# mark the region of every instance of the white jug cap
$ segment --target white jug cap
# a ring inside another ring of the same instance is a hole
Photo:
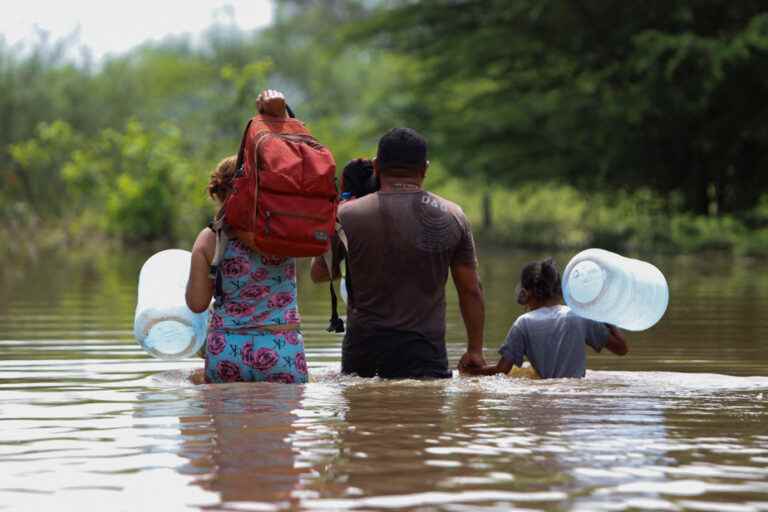
[[[602,290],[605,280],[605,276],[603,270],[594,262],[590,260],[585,260],[576,264],[572,270],[568,279],[568,290],[571,297],[576,301],[583,304],[591,302],[596,299]]]

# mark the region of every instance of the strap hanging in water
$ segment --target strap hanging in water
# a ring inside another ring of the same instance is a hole
[[[334,270],[333,265],[332,248],[328,248],[330,249],[322,256],[330,277],[329,286],[331,298],[331,315],[327,332],[341,333],[345,332],[345,325],[343,319],[341,319],[338,313],[338,301],[333,282],[333,274]],[[348,239],[340,223],[337,221],[335,227],[336,233],[342,243],[345,254],[348,254]],[[345,259],[346,277],[349,278],[348,255]],[[348,301],[351,294],[351,290],[347,281],[347,289]]]
[[[331,299],[331,317],[326,332],[341,333],[345,332],[345,326],[343,321],[338,314],[338,301],[333,282],[333,266],[332,249],[330,249],[322,256],[330,277],[329,284]]]
[[[223,209],[222,208],[208,227],[213,230],[216,235],[216,248],[213,260],[209,268],[209,278],[215,280],[214,289],[215,307],[219,307],[223,298],[223,277],[220,266],[222,260],[228,243],[230,239],[225,226],[224,220]]]

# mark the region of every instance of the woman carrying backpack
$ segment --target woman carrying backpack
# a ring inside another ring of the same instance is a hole
[[[205,357],[205,382],[212,383],[246,381],[263,381],[289,383],[307,383],[308,374],[298,312],[295,259],[263,255],[251,249],[234,237],[226,243],[220,265],[220,292],[210,316]],[[216,252],[217,235],[211,228],[205,228],[199,233],[192,250],[192,262],[186,294],[187,303],[191,310],[200,313],[209,307],[216,285],[208,274]],[[231,156],[221,161],[212,174],[208,187],[208,194],[222,206],[233,189],[237,157]],[[264,116],[287,117],[285,100],[281,93],[266,89],[257,98],[257,110]]]

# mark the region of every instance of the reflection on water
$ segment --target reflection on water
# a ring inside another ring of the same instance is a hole
[[[206,491],[215,492],[221,502],[250,502],[296,504],[298,499],[291,492],[297,488],[302,469],[295,467],[295,454],[289,438],[295,431],[294,423],[298,417],[294,412],[300,409],[304,390],[302,386],[252,385],[232,385],[228,386],[204,386],[198,392],[202,410],[196,415],[178,415],[182,438],[180,454],[190,460],[189,466],[179,468],[182,473],[199,475],[193,482]],[[167,415],[162,406],[158,409],[147,407],[146,412]]]
[[[390,382],[338,376],[339,340],[324,331],[328,316],[327,289],[308,284],[305,266],[300,285],[308,356],[314,382],[302,387],[260,383],[192,387],[186,379],[198,361],[175,363],[149,359],[131,339],[136,274],[143,256],[104,257],[96,260],[65,260],[33,264],[3,277],[0,314],[0,509],[15,510],[163,510],[395,509],[492,510],[768,510],[768,316],[768,275],[747,263],[675,259],[656,261],[669,278],[672,299],[667,317],[651,331],[631,334],[632,352],[625,358],[590,354],[588,378],[582,380],[534,381],[504,378],[458,378],[436,382]],[[484,255],[482,273],[489,302],[488,359],[519,312],[511,294],[521,264],[540,255]],[[449,335],[451,361],[457,361],[465,336],[451,296]]]

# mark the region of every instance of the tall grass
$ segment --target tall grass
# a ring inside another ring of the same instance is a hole
[[[754,212],[741,217],[726,215],[715,216],[686,213],[677,208],[674,198],[664,199],[646,189],[629,192],[588,192],[559,183],[526,184],[516,188],[492,187],[482,184],[470,185],[465,181],[440,178],[430,190],[460,204],[473,224],[476,235],[482,242],[518,248],[575,249],[594,247],[629,253],[691,253],[714,252],[753,257],[768,257],[768,196]],[[483,226],[483,204],[486,194],[490,200],[491,226]]]
[[[425,183],[428,189],[460,205],[472,223],[476,237],[482,244],[524,249],[573,250],[590,247],[598,247],[619,252],[641,254],[648,253],[691,254],[713,252],[729,255],[768,258],[768,195],[755,210],[741,217],[727,215],[711,216],[686,213],[675,207],[675,200],[664,200],[648,190],[609,193],[605,192],[591,193],[558,183],[528,184],[515,188],[509,188],[444,177],[436,173]],[[101,251],[119,246],[119,241],[96,229],[98,222],[86,216],[64,219],[59,222],[44,222],[23,202],[0,204],[0,256],[6,260],[35,257],[39,252],[76,249]],[[175,227],[178,234],[176,245],[184,247],[190,246],[195,233],[204,226],[198,221],[203,210],[213,212],[213,205],[195,205],[196,215],[183,215],[187,222]],[[491,225],[483,226],[483,203],[490,199]],[[152,246],[160,247],[171,242],[158,242]]]

